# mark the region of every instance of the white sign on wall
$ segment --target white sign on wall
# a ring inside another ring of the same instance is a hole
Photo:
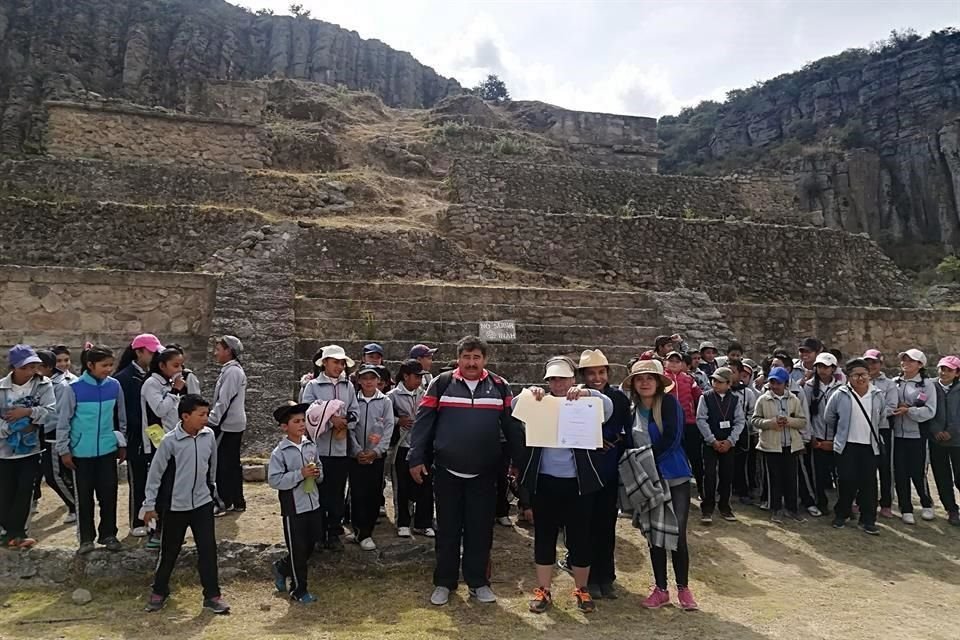
[[[511,320],[502,320],[500,321],[481,321],[479,324],[479,337],[483,340],[494,343],[509,343],[516,342],[516,332],[515,321]]]

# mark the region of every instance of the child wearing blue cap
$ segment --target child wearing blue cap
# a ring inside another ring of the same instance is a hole
[[[32,347],[25,345],[16,345],[9,350],[10,373],[0,380],[0,527],[5,531],[0,538],[0,546],[11,548],[30,548],[37,540],[27,537],[27,531],[35,480],[38,471],[41,452],[40,431],[45,418],[54,412],[56,403],[52,382],[37,371],[42,362]]]
[[[784,367],[773,367],[768,376],[768,388],[757,401],[750,424],[760,431],[758,450],[763,451],[769,477],[771,522],[782,523],[785,516],[798,522],[805,520],[798,512],[797,479],[797,455],[805,448],[801,434],[807,423],[800,399],[786,388],[790,381],[790,375]]]

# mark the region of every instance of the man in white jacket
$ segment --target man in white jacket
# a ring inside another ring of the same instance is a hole
[[[222,515],[229,511],[244,512],[246,507],[243,492],[243,479],[240,455],[243,434],[247,423],[245,408],[246,375],[239,361],[243,352],[243,346],[238,337],[224,334],[217,342],[214,349],[214,357],[222,367],[214,391],[213,402],[208,419],[208,426],[216,433],[217,449],[217,484],[219,496],[223,504],[223,509],[217,511],[216,515]]]

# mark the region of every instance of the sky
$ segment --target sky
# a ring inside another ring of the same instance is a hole
[[[886,38],[892,29],[912,28],[922,35],[949,26],[960,26],[960,0],[619,0],[583,1],[521,0],[507,1],[439,0],[297,0],[316,17],[411,53],[421,62],[469,87],[491,73],[502,77],[514,99],[536,99],[573,109],[660,117],[707,99],[721,100],[729,89],[742,88],[798,68],[813,60]],[[289,0],[230,0],[251,9],[270,8],[278,14],[288,14]]]

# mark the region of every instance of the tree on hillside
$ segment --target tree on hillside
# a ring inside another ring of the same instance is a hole
[[[510,100],[510,94],[504,82],[497,76],[497,75],[489,74],[486,79],[473,88],[471,92],[482,99],[497,102],[504,102]]]
[[[302,4],[296,3],[291,3],[289,6],[289,10],[291,14],[298,18],[310,18],[311,14],[310,10],[304,8]]]

